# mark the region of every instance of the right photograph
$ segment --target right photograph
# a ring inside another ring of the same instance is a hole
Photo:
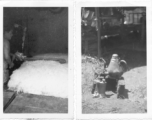
[[[82,75],[81,83],[82,87],[82,114],[115,113],[147,113],[147,58],[146,53],[147,55],[146,24],[146,7],[141,7],[137,6],[131,7],[126,7],[81,7],[81,37],[82,59],[81,63]]]

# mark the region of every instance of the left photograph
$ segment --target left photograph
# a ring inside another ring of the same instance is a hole
[[[3,113],[68,113],[68,64],[68,7],[3,7]]]

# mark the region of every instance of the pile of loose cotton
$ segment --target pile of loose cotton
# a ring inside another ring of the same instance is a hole
[[[58,62],[52,61],[38,60],[36,61],[27,61],[23,63],[19,69],[15,70],[11,76],[10,75],[10,80],[8,84],[9,89],[12,90],[19,92],[29,93],[34,94],[52,96],[66,98],[68,97],[68,64],[61,64]]]

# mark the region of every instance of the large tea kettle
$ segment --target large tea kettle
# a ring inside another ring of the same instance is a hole
[[[108,75],[107,77],[109,78],[116,79],[122,78],[120,77],[124,74],[123,73],[127,71],[127,62],[124,60],[120,60],[119,56],[117,55],[119,54],[113,54],[108,67],[107,66],[106,71]]]

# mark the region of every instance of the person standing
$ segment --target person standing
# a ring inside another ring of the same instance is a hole
[[[4,28],[3,41],[3,82],[4,84],[7,83],[7,82],[9,78],[9,70],[8,69],[13,67],[14,65],[13,61],[14,57],[10,52],[10,41],[13,35],[13,30],[10,26],[10,28]],[[12,55],[12,60],[11,58]]]

